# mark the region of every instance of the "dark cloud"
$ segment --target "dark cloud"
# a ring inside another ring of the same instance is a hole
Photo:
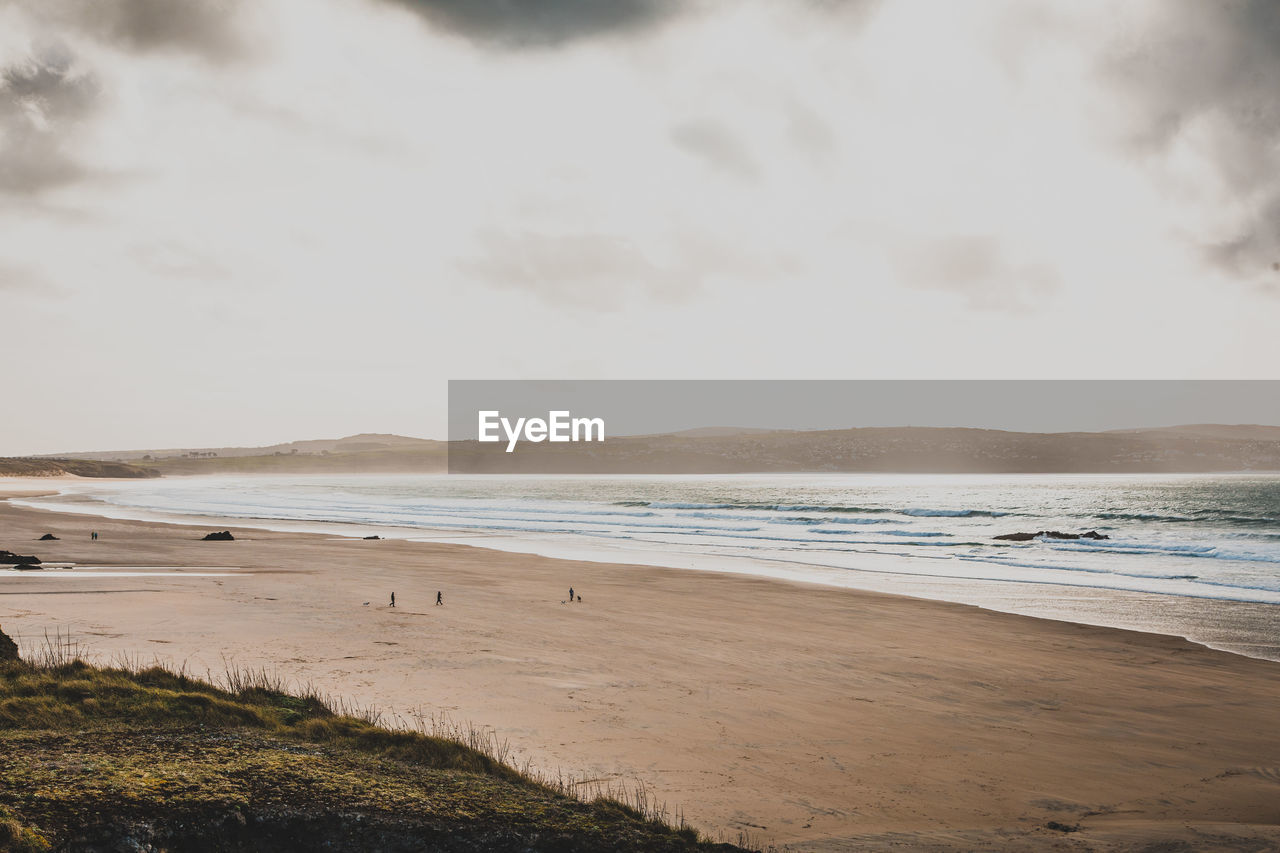
[[[30,195],[79,180],[88,172],[73,152],[80,129],[95,110],[102,89],[94,75],[77,67],[77,60],[61,42],[85,38],[133,53],[174,52],[195,55],[211,61],[228,60],[245,51],[236,13],[242,0],[16,0],[15,6],[53,47],[39,46],[30,60],[0,68],[0,193]]]
[[[678,124],[672,128],[670,134],[672,141],[681,149],[713,167],[738,178],[753,179],[759,174],[758,166],[748,150],[729,130],[719,123],[709,119],[699,119]]]
[[[172,51],[191,53],[212,60],[226,60],[239,55],[244,49],[244,41],[238,26],[238,10],[241,0],[19,0],[20,5],[37,21],[65,33],[76,32],[132,52]]]
[[[641,31],[658,23],[679,8],[680,0],[389,0],[421,14],[432,25],[460,34],[478,43],[507,48],[550,47],[588,37]]]
[[[1109,52],[1104,67],[1109,80],[1119,83],[1133,99],[1127,118],[1126,136],[1140,156],[1149,157],[1167,152],[1188,134],[1194,134],[1196,150],[1209,160],[1237,208],[1251,211],[1240,231],[1225,241],[1202,240],[1209,258],[1233,272],[1252,276],[1267,270],[1280,254],[1280,93],[1280,4],[1272,0],[1206,0],[1199,2],[1158,4],[1161,18],[1139,32],[1120,37]]]
[[[1059,277],[1044,265],[1020,263],[1009,260],[997,238],[980,235],[964,235],[935,240],[927,243],[904,246],[895,253],[894,260],[903,284],[915,288],[948,291],[964,296],[973,308],[1016,312],[1028,310],[1058,287]]]
[[[42,56],[0,70],[0,193],[32,194],[82,178],[83,170],[69,149],[69,140],[77,127],[95,108],[99,87],[93,77],[76,71],[69,55],[63,50],[47,50]]]

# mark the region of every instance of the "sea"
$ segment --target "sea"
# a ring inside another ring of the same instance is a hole
[[[1180,475],[966,475],[774,474],[769,475],[540,477],[393,475],[198,477],[64,484],[61,496],[16,500],[23,504],[116,517],[207,524],[210,518],[235,519],[243,526],[460,543],[508,551],[620,564],[735,573],[943,600],[1027,615],[1164,633],[1249,656],[1280,660],[1280,474]],[[1079,534],[1094,530],[1102,539],[998,540],[999,535],[1042,531]]]

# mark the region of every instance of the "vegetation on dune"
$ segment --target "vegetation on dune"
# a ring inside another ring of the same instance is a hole
[[[147,478],[159,476],[159,472],[128,463],[103,461],[87,459],[56,459],[0,458],[0,476],[27,477],[53,477],[65,474],[91,478]]]
[[[308,850],[312,849],[413,851],[490,850],[737,850],[703,840],[691,829],[674,827],[614,798],[585,802],[506,765],[480,743],[380,727],[375,715],[347,713],[316,695],[288,693],[264,673],[229,673],[224,687],[161,667],[97,667],[59,651],[36,661],[0,661],[0,850],[29,851],[59,849]]]
[[[139,461],[139,466],[158,475],[245,474],[329,473],[441,473],[447,469],[447,455],[444,447],[365,449],[350,452],[316,453],[279,453],[195,458],[178,456]]]

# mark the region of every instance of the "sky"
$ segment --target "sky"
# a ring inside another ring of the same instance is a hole
[[[1102,379],[1276,379],[1280,369],[1280,4],[1264,0],[1197,2],[1070,0],[524,0],[0,0],[0,382],[8,415],[0,429],[0,455],[115,448],[253,445],[373,431],[444,437],[448,379]]]

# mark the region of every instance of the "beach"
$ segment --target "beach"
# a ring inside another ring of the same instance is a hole
[[[422,712],[493,727],[520,763],[605,784],[643,784],[709,834],[806,850],[1135,849],[1160,841],[1171,849],[1264,849],[1280,845],[1280,732],[1272,725],[1280,699],[1280,665],[1202,647],[1179,638],[993,612],[963,605],[740,575],[563,560],[457,545],[253,530],[212,519],[203,527],[71,515],[0,504],[0,548],[78,564],[73,572],[42,571],[0,577],[0,624],[29,650],[47,633],[67,632],[98,660],[163,661],[201,675],[231,666],[262,668],[405,720]],[[235,542],[199,542],[204,532],[231,529]],[[13,482],[0,492],[39,491],[40,484]],[[583,601],[566,603],[570,585]]]

